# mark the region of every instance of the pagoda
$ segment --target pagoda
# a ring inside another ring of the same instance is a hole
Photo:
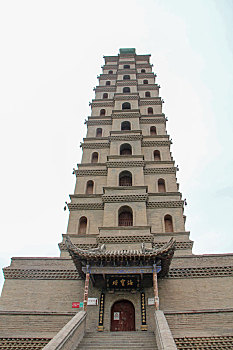
[[[76,178],[74,194],[70,195],[68,228],[59,245],[61,253],[59,258],[12,258],[11,266],[4,268],[5,281],[0,302],[0,345],[2,350],[10,349],[17,344],[17,349],[115,349],[114,344],[110,347],[111,339],[124,345],[115,347],[123,350],[125,341],[130,340],[127,349],[136,342],[147,349],[233,349],[233,254],[193,255],[192,250],[193,242],[185,228],[184,203],[175,174],[178,170],[171,153],[171,140],[166,129],[167,119],[162,110],[163,103],[149,55],[138,55],[134,48],[124,48],[115,56],[104,56],[104,63],[91,105],[91,115],[85,120],[87,134],[80,146],[83,152],[81,162],[73,172]]]

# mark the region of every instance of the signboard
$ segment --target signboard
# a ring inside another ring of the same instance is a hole
[[[141,330],[147,330],[146,317],[146,312],[145,297],[145,293],[143,292],[141,292]]]
[[[73,302],[72,304],[72,308],[82,308],[83,306],[83,302]]]
[[[109,289],[113,289],[117,290],[121,289],[126,290],[136,289],[140,287],[140,283],[139,276],[129,276],[121,275],[123,276],[117,275],[115,276],[107,276],[107,288]]]
[[[114,320],[120,320],[120,312],[114,312]]]
[[[155,305],[155,298],[148,298],[148,305]]]
[[[98,305],[98,298],[88,298],[87,305]]]
[[[104,307],[105,295],[102,291],[100,298],[100,303],[99,314],[99,318],[98,331],[103,331],[103,327],[104,313]]]

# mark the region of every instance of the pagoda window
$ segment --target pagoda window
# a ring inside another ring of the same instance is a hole
[[[124,65],[124,69],[130,69],[130,65]]]
[[[131,130],[131,123],[129,121],[125,121],[121,123],[121,130]]]
[[[87,218],[84,216],[82,216],[79,221],[79,225],[78,232],[80,234],[86,234],[87,228]]]
[[[133,226],[133,213],[131,208],[127,206],[124,206],[120,208],[118,214],[118,226]]]
[[[131,109],[131,104],[128,102],[124,102],[122,105],[122,109],[124,110],[125,109]]]
[[[106,98],[108,98],[108,93],[104,93],[103,96],[104,100]]]
[[[96,137],[102,137],[102,128],[97,128],[96,131]]]
[[[148,114],[153,114],[153,108],[151,107],[149,107],[147,111],[148,111]]]
[[[128,171],[122,171],[119,175],[119,186],[132,186],[132,174]]]
[[[123,80],[130,80],[130,75],[124,75],[123,78]]]
[[[141,69],[141,73],[145,73],[146,72],[145,69]]]
[[[153,154],[154,156],[154,161],[160,161],[161,160],[160,151],[156,150],[155,150]]]
[[[113,71],[111,70],[107,73],[109,74],[113,74]]]
[[[128,87],[124,87],[123,89],[123,93],[130,93],[130,88]]]
[[[148,80],[143,80],[143,84],[148,84]]]
[[[150,135],[156,135],[157,134],[156,127],[155,126],[151,126],[150,129]]]
[[[93,152],[92,154],[92,158],[91,163],[97,163],[98,161],[98,153],[97,152]]]
[[[165,233],[166,232],[174,232],[173,230],[173,226],[172,217],[170,215],[166,215],[164,218]]]
[[[149,91],[146,91],[145,93],[145,97],[151,97],[151,95]]]
[[[94,186],[94,182],[91,180],[90,179],[87,183],[86,188],[86,194],[93,194]]]
[[[100,112],[100,116],[105,116],[106,110],[105,109],[101,109]]]
[[[110,85],[110,81],[106,81],[106,85]]]
[[[124,143],[126,144],[122,144],[120,147],[120,155],[132,155],[132,148],[130,144]]]
[[[161,179],[161,177],[158,181],[158,192],[166,192],[165,183],[164,179]]]

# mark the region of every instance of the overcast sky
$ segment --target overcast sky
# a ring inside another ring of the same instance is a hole
[[[231,221],[233,204],[233,120],[232,116],[233,102],[232,94],[233,88],[233,0],[174,0],[62,1],[42,0],[0,1],[0,109],[1,125],[0,130],[1,172],[0,190],[1,220],[0,267],[9,266],[11,256],[59,256],[58,244],[61,240],[61,234],[66,232],[68,213],[63,211],[65,201],[69,201],[69,194],[73,194],[75,178],[71,171],[81,159],[79,144],[87,131],[83,121],[90,113],[89,101],[94,97],[93,88],[98,82],[96,76],[101,73],[104,55],[117,55],[120,47],[135,47],[138,54],[152,54],[151,62],[157,75],[157,83],[161,85],[160,93],[165,102],[163,110],[169,120],[167,126],[173,140],[172,151],[175,161],[179,165],[178,180],[183,198],[187,198],[188,206],[184,209],[187,216],[186,229],[191,231],[191,239],[195,241],[194,254],[233,252],[232,225]],[[4,277],[0,272],[0,289]]]

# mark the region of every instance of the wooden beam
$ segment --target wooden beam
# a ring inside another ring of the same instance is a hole
[[[159,301],[158,290],[157,273],[156,264],[154,264],[153,267],[153,287],[155,302],[155,310],[159,310]]]

